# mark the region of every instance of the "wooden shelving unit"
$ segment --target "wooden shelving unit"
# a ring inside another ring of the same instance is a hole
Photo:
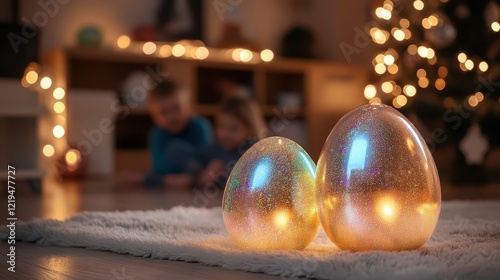
[[[51,65],[61,78],[65,80],[69,95],[72,88],[101,89],[115,90],[119,96],[123,81],[133,71],[158,68],[184,83],[193,94],[194,107],[197,113],[212,119],[217,112],[217,104],[223,94],[218,92],[216,83],[222,80],[228,80],[245,86],[262,108],[266,118],[271,119],[284,110],[279,102],[280,96],[283,92],[292,92],[300,95],[300,105],[285,109],[287,116],[292,116],[292,120],[303,122],[307,131],[302,132],[306,137],[305,147],[313,159],[317,159],[325,139],[338,119],[349,110],[366,102],[363,96],[363,90],[368,80],[368,72],[365,68],[322,61],[277,58],[270,62],[246,63],[236,62],[220,56],[210,56],[204,60],[196,60],[191,58],[161,57],[155,54],[147,55],[136,52],[106,49],[81,49],[69,48],[51,51],[44,55],[44,65]],[[117,153],[124,147],[147,153],[146,146],[147,132],[152,124],[146,108],[130,108],[128,117],[121,124],[117,125]],[[138,145],[127,147],[118,143],[123,129],[137,130],[138,138],[143,138]],[[117,162],[117,169],[121,164]],[[123,156],[118,157],[123,161]]]

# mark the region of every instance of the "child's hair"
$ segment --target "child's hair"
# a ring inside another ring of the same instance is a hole
[[[164,78],[161,82],[157,83],[159,84],[149,92],[149,97],[151,100],[155,100],[164,97],[169,97],[173,95],[181,92],[182,88],[182,87],[179,83],[172,79],[168,78]]]
[[[222,103],[220,112],[228,114],[233,116],[239,119],[246,126],[250,129],[251,137],[259,140],[265,137],[267,132],[265,123],[260,109],[256,102],[249,100],[245,98],[237,97],[232,97],[227,99]]]

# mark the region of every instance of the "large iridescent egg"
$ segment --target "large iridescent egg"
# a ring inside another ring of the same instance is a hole
[[[343,117],[332,130],[322,150],[318,164],[316,178],[316,192],[321,223],[326,233],[333,243],[342,249],[358,251],[371,250],[385,250],[392,251],[416,249],[422,246],[430,237],[435,229],[440,211],[441,195],[439,176],[432,156],[421,135],[408,119],[391,107],[379,104],[371,104],[357,108]]]
[[[258,142],[249,149],[241,157],[234,167],[228,179],[223,198],[223,217],[226,228],[232,240],[241,247],[247,249],[267,250],[272,249],[303,249],[316,237],[320,225],[314,193],[314,180],[316,169],[314,163],[304,149],[294,142],[286,138],[278,137],[269,137]]]

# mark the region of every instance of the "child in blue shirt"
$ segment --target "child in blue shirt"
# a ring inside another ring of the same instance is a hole
[[[162,185],[170,189],[187,189],[192,186],[193,182],[192,173],[199,168],[195,155],[197,149],[212,142],[212,130],[210,124],[205,118],[192,115],[189,94],[187,90],[172,80],[166,78],[153,90],[149,93],[149,107],[151,116],[155,122],[155,126],[151,132],[149,142],[152,160],[152,171],[147,175],[145,180],[147,185]]]

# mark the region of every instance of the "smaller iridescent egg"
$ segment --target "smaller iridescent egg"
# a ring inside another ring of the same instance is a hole
[[[262,140],[251,147],[240,159],[234,167],[228,179],[223,199],[223,217],[226,228],[232,240],[241,247],[247,249],[267,250],[274,249],[303,249],[316,237],[320,225],[314,193],[315,164],[300,145],[284,137],[270,137]]]

